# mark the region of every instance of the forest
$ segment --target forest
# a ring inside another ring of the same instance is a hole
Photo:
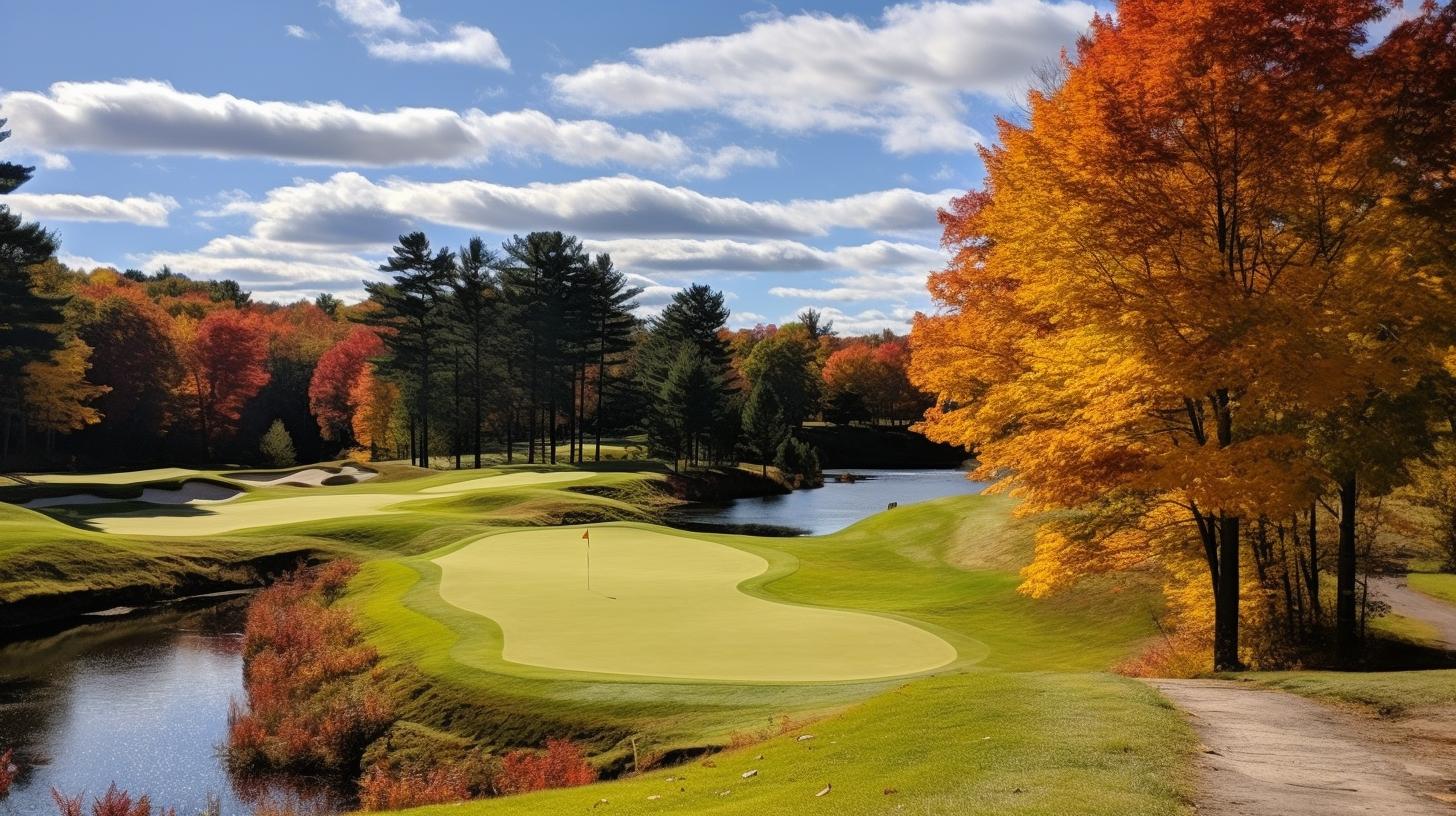
[[[527,463],[600,461],[603,437],[627,440],[677,468],[748,460],[812,479],[818,472],[815,452],[791,433],[805,421],[909,424],[929,403],[908,381],[908,342],[890,333],[843,338],[812,308],[790,323],[731,330],[724,294],[700,283],[679,291],[659,313],[643,320],[635,299],[640,292],[606,254],[589,255],[574,236],[548,231],[513,237],[497,250],[476,237],[457,250],[433,246],[424,233],[403,234],[361,303],[344,303],[330,295],[290,304],[258,303],[233,280],[194,280],[183,272],[68,268],[55,259],[59,241],[40,225],[24,221],[0,205],[3,303],[0,307],[0,467],[81,469],[183,463],[293,464],[342,457],[479,468],[487,454]],[[33,168],[5,165],[9,191],[26,181]]]

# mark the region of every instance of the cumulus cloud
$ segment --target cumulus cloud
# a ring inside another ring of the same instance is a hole
[[[342,19],[354,26],[367,32],[386,32],[412,36],[434,31],[427,23],[411,19],[405,16],[399,3],[394,0],[333,0],[332,6]]]
[[[982,138],[964,119],[968,95],[1002,98],[1022,86],[1033,68],[1073,44],[1096,10],[1089,2],[1036,0],[977,0],[963,3],[935,2],[890,6],[875,26],[854,18],[811,13],[753,18],[746,30],[730,35],[685,39],[655,47],[632,50],[630,61],[597,63],[581,71],[552,77],[554,91],[562,101],[602,113],[645,113],[676,110],[715,110],[747,124],[785,132],[836,131],[876,133],[887,151],[902,154],[939,150],[968,151]]]
[[[153,272],[165,265],[176,271],[200,279],[234,279],[261,300],[284,302],[313,297],[325,292],[355,300],[365,297],[360,281],[382,279],[376,263],[353,253],[327,250],[303,245],[282,243],[248,236],[225,236],[211,240],[198,250],[186,252],[161,252],[140,256],[134,259],[137,266]]]
[[[435,29],[427,22],[406,17],[399,3],[392,0],[333,0],[333,7],[343,20],[359,30],[360,37],[371,57],[398,62],[450,62],[506,70],[510,69],[510,61],[503,51],[493,33],[477,26],[460,23],[451,26],[449,37],[444,39],[425,39],[422,35],[434,33]],[[397,39],[387,35],[402,35],[408,39]]]
[[[784,323],[794,320],[794,316],[806,308],[812,308],[819,312],[824,319],[832,321],[836,330],[842,335],[859,335],[875,333],[887,330],[902,334],[908,331],[910,321],[913,316],[913,310],[895,309],[887,311],[880,309],[869,309],[853,313],[847,312],[832,306],[806,304],[792,312],[785,314],[779,322]]]
[[[440,40],[408,41],[385,39],[366,41],[366,47],[371,56],[397,62],[451,62],[503,69],[510,68],[510,62],[500,47],[498,41],[491,32],[474,26],[459,24],[452,27],[450,39]]]
[[[736,272],[784,272],[852,270],[881,275],[889,271],[906,270],[917,272],[923,289],[925,271],[944,264],[944,254],[938,249],[916,244],[882,241],[861,245],[823,249],[795,241],[778,239],[759,241],[625,238],[612,240],[590,240],[585,243],[591,252],[609,252],[616,262],[626,267],[671,273],[711,271]]]
[[[309,40],[316,39],[316,35],[312,32],[296,24],[290,24],[285,26],[285,32],[289,37],[302,40]]]
[[[341,172],[324,181],[307,182],[271,190],[262,201],[240,201],[223,207],[224,212],[255,217],[254,235],[273,240],[364,247],[387,242],[402,231],[427,223],[502,233],[539,229],[560,229],[599,239],[630,236],[683,237],[695,236],[764,238],[826,235],[837,230],[863,230],[884,233],[934,230],[936,211],[954,192],[925,193],[895,188],[836,199],[803,199],[784,202],[709,196],[693,190],[626,175],[551,184],[509,186],[475,180],[421,182],[394,178],[378,183],[357,173]]]
[[[170,196],[154,195],[143,197],[131,196],[120,199],[99,195],[14,193],[5,197],[2,203],[29,218],[43,220],[126,223],[140,226],[167,227],[169,214],[178,207],[177,201]]]
[[[730,145],[705,156],[702,162],[684,168],[679,174],[685,178],[699,178],[711,180],[723,179],[736,169],[742,167],[778,167],[778,157],[775,151],[758,148],[745,148],[735,145]]]
[[[636,167],[679,169],[697,160],[693,150],[676,136],[658,131],[650,135],[624,131],[600,120],[560,120],[536,110],[490,113],[472,109],[462,112],[438,108],[402,108],[385,112],[362,111],[336,103],[260,101],[223,94],[208,96],[180,91],[161,81],[129,80],[113,82],[64,82],[51,85],[47,93],[20,91],[0,95],[0,106],[13,121],[25,123],[3,147],[42,155],[64,150],[89,150],[153,155],[170,154],[231,158],[264,158],[299,164],[386,166],[417,165],[462,165],[488,161],[497,154],[519,157],[543,156],[575,166],[615,163]]]

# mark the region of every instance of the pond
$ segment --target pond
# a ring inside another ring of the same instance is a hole
[[[136,795],[148,794],[155,806],[176,808],[179,816],[190,816],[203,810],[210,795],[219,798],[224,816],[251,813],[260,795],[330,805],[336,797],[269,783],[241,784],[229,775],[218,749],[225,742],[229,701],[242,698],[241,627],[245,599],[234,599],[202,609],[153,612],[129,619],[83,625],[49,638],[0,646],[0,747],[14,747],[21,772],[8,797],[0,800],[0,816],[56,813],[49,790],[54,787],[71,796],[85,791],[88,800],[103,793],[112,782]]]
[[[968,480],[964,471],[949,469],[927,470],[883,470],[825,471],[825,487],[766,497],[740,499],[724,503],[690,505],[675,510],[669,517],[670,524],[689,529],[707,529],[724,528],[741,532],[816,535],[834,533],[883,510],[894,501],[901,506],[946,496],[980,493],[988,484]],[[840,476],[852,472],[854,481],[840,481]]]

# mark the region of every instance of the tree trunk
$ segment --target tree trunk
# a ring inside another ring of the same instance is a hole
[[[1355,663],[1358,651],[1357,618],[1357,597],[1356,507],[1358,495],[1356,478],[1352,474],[1341,481],[1339,488],[1340,508],[1337,560],[1336,660],[1340,666],[1347,667]]]
[[[1239,656],[1240,549],[1239,544],[1239,518],[1220,515],[1218,521],[1219,565],[1215,603],[1214,668],[1219,671],[1234,671],[1242,668]]]

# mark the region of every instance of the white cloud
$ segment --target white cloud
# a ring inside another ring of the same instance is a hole
[[[177,201],[169,196],[155,195],[144,197],[131,196],[120,199],[99,195],[13,193],[0,201],[14,210],[30,218],[44,221],[48,220],[127,223],[142,226],[167,227],[169,214],[178,207]]]
[[[476,65],[506,70],[510,68],[510,61],[491,32],[474,26],[459,24],[452,27],[450,39],[443,40],[407,41],[384,39],[366,41],[367,50],[374,57],[397,62],[451,62]]]
[[[302,40],[312,40],[317,38],[317,35],[301,26],[294,24],[285,25],[285,32],[289,37]]]
[[[936,150],[969,151],[983,138],[964,121],[967,95],[1001,98],[1021,89],[1033,68],[1073,44],[1096,10],[1089,2],[1038,0],[977,0],[965,3],[937,2],[889,6],[876,26],[854,18],[809,13],[753,19],[746,30],[730,35],[686,39],[632,51],[630,61],[598,63],[579,72],[552,77],[555,94],[568,103],[603,113],[643,113],[676,110],[714,110],[751,125],[786,132],[827,131],[869,132],[878,135],[885,149],[898,155]]]
[[[434,33],[436,29],[427,22],[405,16],[399,3],[394,0],[333,0],[332,5],[343,20],[359,30],[359,37],[372,57],[397,62],[450,62],[506,70],[510,69],[510,62],[493,33],[477,26],[461,23],[454,24],[447,39],[425,39],[425,35]],[[407,39],[398,39],[384,35],[400,35]]]
[[[772,150],[757,148],[750,149],[735,145],[730,145],[716,151],[705,157],[703,162],[684,168],[679,175],[685,178],[700,178],[712,180],[723,179],[738,167],[778,167],[778,154]]]
[[[98,268],[108,268],[121,269],[119,265],[87,256],[64,253],[57,254],[57,260],[64,265],[72,269],[88,272]]]
[[[902,270],[918,275],[922,290],[926,271],[945,265],[944,253],[937,249],[916,244],[882,241],[861,245],[822,249],[791,240],[764,240],[760,241],[625,238],[612,240],[587,240],[589,251],[610,253],[615,261],[626,267],[672,273],[710,271],[735,272],[784,272],[850,270],[880,274]]]
[[[936,210],[954,194],[893,189],[834,199],[809,199],[784,202],[708,196],[684,187],[673,187],[631,176],[604,177],[563,183],[509,186],[474,180],[419,182],[396,178],[377,183],[357,173],[340,172],[325,181],[301,183],[271,190],[262,201],[224,205],[224,212],[254,216],[254,235],[272,240],[363,247],[385,244],[401,232],[428,223],[502,233],[539,229],[560,229],[597,239],[631,236],[678,237],[744,237],[767,238],[801,235],[826,235],[839,229],[881,232],[928,232],[936,229]],[[859,251],[891,252],[889,244]],[[740,249],[721,244],[722,252]],[[679,245],[679,252],[693,251],[686,245]]]
[[[909,330],[909,322],[914,313],[901,310],[893,310],[888,313],[879,309],[869,309],[852,314],[831,306],[818,306],[807,304],[784,316],[779,322],[786,323],[795,320],[795,316],[806,308],[812,308],[821,313],[822,318],[832,321],[837,332],[842,335],[862,335],[876,333],[886,330],[902,334]]]
[[[371,32],[387,32],[410,36],[417,35],[434,30],[426,23],[405,17],[399,3],[394,0],[333,0],[332,4],[335,10],[345,21],[358,28]]]
[[[497,154],[519,157],[544,156],[566,164],[581,166],[608,163],[663,169],[682,168],[696,160],[695,152],[678,137],[660,131],[650,135],[624,131],[600,120],[559,120],[535,110],[489,113],[474,109],[461,112],[438,108],[401,108],[386,112],[359,110],[336,103],[260,101],[223,94],[208,96],[184,92],[160,81],[130,80],[113,82],[55,83],[45,93],[22,91],[0,94],[0,106],[17,126],[4,150],[48,155],[63,150],[89,150],[154,155],[197,155],[221,158],[264,158],[300,164],[386,166],[417,165],[462,165],[487,161]]]
[[[313,297],[322,292],[329,292],[355,301],[364,297],[360,281],[382,279],[375,263],[352,253],[323,250],[303,245],[281,243],[243,236],[224,236],[212,240],[194,252],[160,252],[134,257],[135,264],[148,271],[154,271],[165,265],[177,272],[199,279],[233,279],[259,299],[284,302]]]

